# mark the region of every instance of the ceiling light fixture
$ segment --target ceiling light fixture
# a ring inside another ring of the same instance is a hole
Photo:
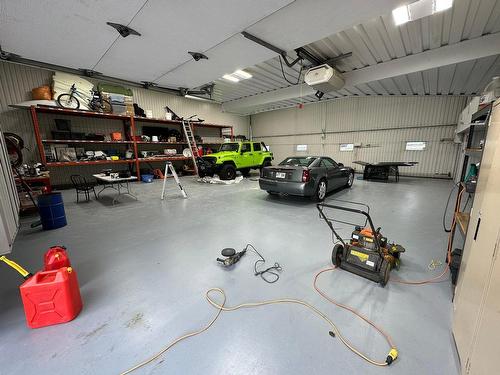
[[[241,80],[249,79],[253,77],[251,74],[245,71],[241,70],[236,70],[236,71],[230,74],[224,74],[222,78],[232,82],[238,82]]]
[[[240,80],[239,78],[232,76],[234,75],[228,74],[224,74],[222,78],[229,81],[234,82],[239,82]]]
[[[448,9],[452,7],[453,3],[453,0],[420,0],[410,4],[402,6],[397,8],[392,11],[392,15],[396,26],[404,24],[410,21],[412,21],[429,16]]]
[[[409,10],[407,5],[396,8],[392,12],[393,18],[396,26],[397,26],[401,25],[410,21],[410,17]]]
[[[214,103],[218,103],[216,101],[210,98],[207,98],[194,95],[187,94],[183,97],[187,99],[191,99],[201,101]]]

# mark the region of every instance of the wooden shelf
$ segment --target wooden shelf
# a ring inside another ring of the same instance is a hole
[[[483,149],[481,148],[467,148],[466,147],[465,152],[470,153],[479,153],[483,152]]]
[[[191,160],[191,157],[179,156],[167,156],[163,157],[157,157],[143,158],[139,158],[138,161],[141,162],[149,162],[168,161],[176,161]]]
[[[134,116],[134,120],[137,122],[145,122],[161,124],[178,125],[182,125],[182,121],[176,120],[171,120],[152,118],[140,117]],[[218,128],[222,129],[223,128],[232,128],[232,126],[230,125],[219,125],[217,124],[192,122],[191,124],[195,127],[199,127],[200,128],[205,127]]]
[[[51,140],[43,139],[42,142],[44,143],[65,144],[76,144],[80,143],[99,144],[133,144],[133,141],[107,141],[87,140]]]
[[[136,141],[137,131],[137,123],[141,122],[143,123],[177,125],[181,126],[183,122],[172,120],[147,118],[134,116],[95,112],[82,110],[77,110],[48,106],[34,106],[26,107],[30,112],[41,162],[47,165],[47,167],[63,167],[108,164],[135,164],[137,178],[140,179],[140,163],[149,162],[182,161],[192,160],[192,158],[181,155],[177,156],[168,156],[140,158],[138,148],[142,145],[180,146],[187,147],[187,142],[156,142]],[[40,128],[39,114],[48,114],[84,117],[112,120],[119,120],[123,122],[124,130],[125,134],[128,134],[127,127],[132,140],[111,141],[81,140],[42,139]],[[133,149],[134,159],[112,160],[77,161],[65,162],[47,162],[45,152],[44,144],[100,144],[129,145]],[[200,128],[214,128],[219,130],[221,139],[224,135],[223,129],[229,129],[233,138],[233,127],[230,125],[223,125],[191,122],[193,132]],[[224,142],[217,142],[213,143],[207,142],[199,145],[219,145]]]
[[[47,167],[55,167],[78,166],[92,165],[107,164],[124,164],[133,163],[137,160],[135,159],[129,159],[125,160],[102,160],[86,161],[82,161],[60,162],[48,162],[46,163]]]
[[[466,212],[456,212],[455,215],[455,219],[458,225],[461,232],[465,235],[466,233],[470,217],[470,214]]]
[[[56,107],[43,106],[35,107],[35,111],[39,113],[55,114],[64,115],[75,115],[85,117],[102,118],[107,119],[122,120],[130,120],[131,116],[125,115],[121,115],[109,113],[104,113],[82,110],[75,110]]]
[[[166,142],[158,141],[160,142],[146,141],[135,141],[135,143],[140,144],[144,144],[153,145],[157,144],[158,145],[187,145],[187,143],[185,142]]]

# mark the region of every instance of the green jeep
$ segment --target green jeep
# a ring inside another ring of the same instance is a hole
[[[266,166],[270,166],[273,159],[273,154],[269,152],[264,143],[244,141],[246,142],[223,143],[217,153],[210,154],[197,159],[198,173],[200,177],[218,175],[221,180],[233,180],[236,176],[236,171],[240,171],[243,176],[248,176],[251,169],[259,169]]]

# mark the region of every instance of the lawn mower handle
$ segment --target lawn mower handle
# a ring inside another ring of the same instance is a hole
[[[377,232],[371,219],[370,215],[365,211],[351,208],[347,207],[332,205],[322,203],[318,203],[316,206],[321,216],[326,222],[337,238],[341,241],[344,246],[346,245],[342,238],[338,235],[333,226],[331,222],[328,218],[323,212],[323,207],[341,210],[359,214],[363,215],[366,217],[372,231],[374,235],[374,239],[378,252],[381,252],[380,244],[377,236],[376,235]]]

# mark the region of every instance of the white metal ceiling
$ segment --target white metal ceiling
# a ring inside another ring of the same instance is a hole
[[[274,56],[273,52],[254,44],[241,36],[242,31],[246,30],[286,49],[296,48],[388,11],[399,4],[401,0],[313,0],[265,0],[259,1],[237,0],[109,0],[105,1],[89,0],[53,0],[49,2],[30,0],[0,0],[0,44],[5,51],[19,55],[23,58],[74,68],[93,69],[106,75],[133,81],[151,81],[167,87],[195,87],[212,81],[227,73],[265,61]],[[121,38],[110,26],[106,25],[106,21],[128,25],[143,35]],[[210,59],[193,62],[187,51],[204,52]]]
[[[455,0],[453,6],[450,10],[411,22],[401,26],[395,26],[390,15],[378,17],[305,46],[308,51],[325,60],[352,51],[352,57],[341,60],[336,67],[343,72],[348,72],[430,50],[489,34],[500,32],[500,0]],[[493,76],[500,74],[500,59],[497,55],[403,75],[357,85],[353,87],[325,94],[324,99],[353,95],[423,95],[474,94],[480,92]],[[224,103],[290,86],[283,77],[277,57],[247,69],[255,77],[235,84],[221,80],[216,81],[215,99]],[[258,107],[248,108],[247,113],[253,113],[301,104],[318,100],[312,95],[299,98],[264,104]],[[299,74],[299,68],[292,69],[284,67],[289,81],[297,81]]]

